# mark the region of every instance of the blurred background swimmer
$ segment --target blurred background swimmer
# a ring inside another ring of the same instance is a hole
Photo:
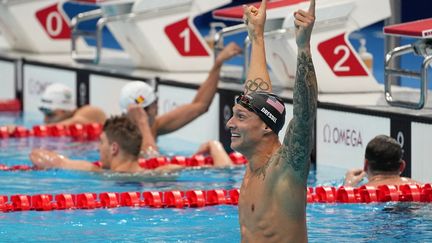
[[[77,108],[72,89],[65,85],[58,83],[53,83],[46,88],[42,95],[40,103],[39,109],[44,115],[44,122],[48,124],[63,124],[65,125],[74,124],[97,123],[102,124],[106,121],[106,116],[100,108],[93,106],[87,105]]]
[[[153,88],[143,82],[138,81],[128,83],[122,88],[120,97],[120,105],[123,112],[126,112],[129,117],[139,128],[143,136],[144,134],[141,149],[141,156],[145,158],[154,157],[158,155],[158,149],[156,143],[157,136],[173,132],[181,128],[208,111],[214,96],[217,90],[218,83],[220,79],[220,72],[223,62],[241,53],[242,49],[236,44],[232,42],[226,46],[218,55],[215,60],[214,64],[209,73],[207,78],[200,87],[191,103],[179,106],[172,110],[158,116],[157,97]]]
[[[365,152],[364,166],[363,169],[354,169],[347,172],[345,177],[344,186],[350,186],[354,187],[359,186],[364,178],[368,178],[368,182],[364,185],[376,186],[381,185],[392,185],[415,184],[422,184],[422,183],[406,177],[402,177],[401,174],[405,169],[406,163],[403,159],[403,151],[401,146],[395,139],[385,135],[378,135],[370,141],[367,145]]]

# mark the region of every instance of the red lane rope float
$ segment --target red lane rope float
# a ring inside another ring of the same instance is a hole
[[[418,185],[414,184],[406,184],[404,185],[381,185],[377,187],[365,185],[357,188],[342,186],[338,188],[327,186],[321,186],[314,188],[308,187],[307,192],[307,203],[362,203],[385,202],[393,201],[394,202],[432,202],[432,188],[431,184]]]
[[[8,196],[0,195],[0,212],[25,211],[33,210],[40,211],[46,211],[72,209],[90,209],[105,208],[128,207],[172,208],[199,207],[222,205],[238,205],[239,189],[223,190],[225,189],[216,189],[214,190],[207,190],[171,191],[160,192],[156,191],[134,192],[123,192],[119,193],[113,192],[106,192],[98,194],[94,193],[66,194],[61,194],[53,195],[49,194],[25,195],[12,195],[8,201]]]
[[[67,194],[68,193],[54,195],[48,194],[26,195],[13,195],[9,197],[4,195],[0,195],[0,212],[26,211],[33,210],[40,211],[44,211],[74,209],[87,209],[129,207],[170,208],[202,207],[220,205],[237,205],[239,198],[239,189],[215,189],[213,190],[166,191],[124,192],[104,192],[99,194],[93,193]],[[363,186],[358,188],[346,187],[340,187],[338,188],[323,186],[307,189],[307,197],[308,203],[376,203],[392,201],[401,202],[419,202],[428,203],[432,202],[432,188],[431,184],[419,185],[408,184],[399,186],[391,185],[384,185],[376,187],[368,186]]]
[[[0,99],[0,111],[3,112],[16,112],[21,110],[21,104],[20,100],[16,99]]]
[[[158,167],[170,164],[174,164],[181,165],[187,167],[199,167],[209,165],[214,165],[213,158],[209,156],[199,155],[194,155],[190,157],[180,156],[174,156],[170,158],[166,157],[158,157],[145,160],[146,159],[140,158],[139,161],[139,165],[143,168],[150,170],[158,168]],[[3,164],[0,164],[0,171],[25,171],[38,170],[36,166],[22,165],[7,166]],[[234,165],[242,165],[247,163],[247,159],[241,154],[237,152],[231,152],[229,156]],[[102,163],[98,161],[92,163],[101,168]]]
[[[0,127],[0,139],[15,138],[40,137],[71,137],[77,140],[92,140],[97,139],[102,132],[103,126],[97,123],[91,123],[87,124],[74,124],[66,126],[58,124],[54,125],[40,125],[34,126],[31,130],[21,126],[17,126],[11,131],[5,126]]]

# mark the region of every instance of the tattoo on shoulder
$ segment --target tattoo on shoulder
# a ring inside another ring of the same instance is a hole
[[[269,91],[270,89],[270,87],[269,82],[264,81],[262,78],[257,78],[253,80],[247,80],[245,83],[245,93],[249,93],[259,91]]]

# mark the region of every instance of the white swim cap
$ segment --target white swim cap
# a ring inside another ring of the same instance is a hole
[[[40,108],[45,109],[53,110],[57,109],[68,110],[74,110],[76,107],[74,96],[71,88],[63,84],[58,83],[54,83],[46,87],[46,88],[42,95],[41,100]]]
[[[146,83],[141,81],[134,81],[130,82],[123,86],[120,96],[120,107],[123,112],[127,112],[128,106],[131,104],[138,104],[145,108],[152,104],[156,99],[156,95],[153,88]]]

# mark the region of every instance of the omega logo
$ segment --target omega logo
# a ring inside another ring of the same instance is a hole
[[[81,83],[79,86],[79,99],[80,105],[85,105],[86,101],[86,99],[87,87],[85,83]]]
[[[30,78],[28,82],[29,92],[30,95],[40,95],[45,91],[46,87],[50,85],[52,83],[50,82],[45,82],[41,81],[31,78]]]
[[[363,144],[361,132],[354,129],[350,129],[335,127],[332,128],[330,125],[326,124],[323,129],[323,139],[324,143],[343,144],[347,146],[358,147],[358,146],[363,147]]]
[[[226,125],[229,120],[232,116],[231,109],[229,105],[225,105],[223,109],[223,110],[224,126],[225,130],[229,130]]]
[[[399,131],[397,134],[397,141],[403,149],[404,146],[404,135],[402,131]]]

